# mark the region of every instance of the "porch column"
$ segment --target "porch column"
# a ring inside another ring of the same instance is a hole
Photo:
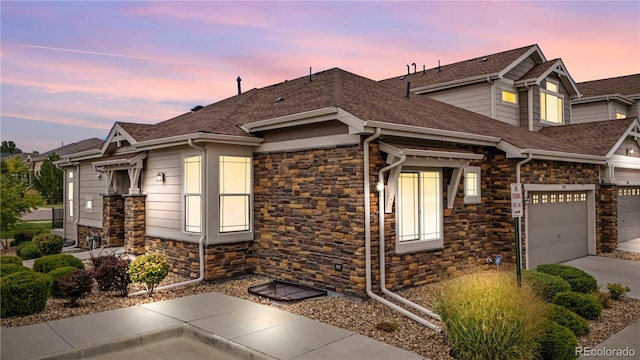
[[[102,242],[110,247],[123,246],[124,244],[124,200],[121,194],[105,194],[103,197],[103,237]]]
[[[599,233],[597,248],[597,253],[606,252],[613,252],[617,247],[618,230],[617,217],[617,186],[613,185],[601,185],[600,189],[598,209],[598,217],[600,221],[597,225],[597,233]]]
[[[140,255],[146,253],[145,244],[145,237],[144,237],[146,225],[146,195],[135,195],[132,194],[124,196],[124,240],[125,252],[134,255]]]

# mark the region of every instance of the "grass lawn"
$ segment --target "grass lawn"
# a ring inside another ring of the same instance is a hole
[[[2,239],[10,238],[14,237],[15,233],[23,231],[30,231],[34,233],[38,233],[43,232],[47,233],[51,231],[51,220],[40,220],[38,221],[25,221],[18,223],[14,229],[7,231],[3,230],[0,235]]]

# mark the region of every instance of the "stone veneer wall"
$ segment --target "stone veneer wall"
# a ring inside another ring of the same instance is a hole
[[[211,281],[234,277],[253,273],[254,269],[254,260],[252,242],[245,242],[213,244],[205,245],[205,280]],[[199,277],[199,252],[197,243],[179,241],[154,237],[145,237],[145,251],[162,253],[168,257],[171,265],[171,271],[184,276],[195,278]]]
[[[146,195],[124,195],[124,240],[125,252],[131,254],[140,255],[145,253],[145,236],[144,236],[146,229]]]
[[[601,185],[600,190],[600,197],[596,199],[599,205],[597,209],[598,228],[597,245],[598,253],[603,252],[613,252],[617,247],[618,230],[617,205],[618,198],[617,194],[618,190],[617,186],[613,185]]]
[[[77,225],[78,233],[78,246],[81,248],[89,248],[87,240],[87,236],[96,234],[100,236],[102,244],[106,245],[103,235],[103,229],[101,228],[92,227],[81,225]]]
[[[124,246],[124,199],[122,195],[116,194],[112,194],[110,195],[103,195],[103,229],[102,236],[103,244],[111,247],[120,246]]]
[[[362,145],[352,145],[302,151],[254,154],[254,217],[256,273],[276,278],[313,286],[318,286],[350,295],[365,296],[364,231],[363,166]],[[336,270],[336,265],[342,266],[341,270]]]

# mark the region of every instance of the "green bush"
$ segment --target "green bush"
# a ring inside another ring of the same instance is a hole
[[[555,321],[548,320],[544,322],[544,335],[541,342],[541,349],[540,356],[542,360],[572,360],[576,358],[576,348],[578,344],[576,337],[569,329],[555,322]]]
[[[157,286],[168,274],[170,266],[166,256],[158,253],[147,253],[136,258],[129,266],[128,273],[132,282],[137,283],[144,283],[149,297],[153,296],[153,291]]]
[[[128,292],[128,286],[131,282],[128,272],[130,261],[126,259],[122,259],[113,254],[99,258],[92,259],[94,264],[99,264],[94,271],[94,277],[101,291],[118,291],[121,296],[127,296]],[[95,259],[101,259],[96,261]]]
[[[53,270],[47,274],[52,278],[51,296],[55,298],[61,298],[63,297],[59,289],[58,282],[61,279],[76,271],[81,270],[76,267],[70,266],[65,266]]]
[[[602,311],[602,306],[599,300],[593,295],[574,292],[561,292],[563,293],[558,293],[554,299],[553,303],[564,307],[572,311],[586,319],[593,320],[598,318]]]
[[[29,231],[23,231],[15,233],[14,238],[10,245],[13,246],[17,246],[25,242],[32,241],[34,235],[33,232]]]
[[[13,264],[22,265],[23,263],[21,258],[17,256],[11,255],[0,255],[0,264]]]
[[[9,317],[19,315],[30,315],[45,309],[46,303],[50,293],[51,284],[52,280],[50,276],[32,271],[21,271],[0,278],[0,292],[2,295],[0,299],[1,304],[0,308],[2,317]]]
[[[66,276],[58,280],[57,285],[58,285],[58,289],[62,297],[68,300],[67,306],[72,307],[77,307],[79,299],[84,297],[92,291],[94,279],[93,279],[91,271],[82,269],[78,269],[77,271],[72,272]]]
[[[537,267],[536,271],[559,276],[569,282],[572,291],[587,294],[597,290],[597,282],[592,276],[580,269],[566,265],[556,264],[542,264]]]
[[[64,238],[58,235],[52,234],[39,234],[33,238],[33,242],[37,247],[41,254],[45,256],[48,255],[59,254],[62,250],[64,246]]]
[[[35,259],[41,256],[41,254],[36,245],[32,242],[25,242],[21,244],[20,244],[16,250],[17,255],[22,259],[24,260]]]
[[[4,263],[0,264],[0,277],[14,273],[22,271],[31,271],[31,269],[22,265],[20,265],[13,263]]]
[[[58,268],[67,266],[71,266],[75,267],[79,269],[84,269],[84,265],[82,261],[72,255],[68,254],[56,254],[44,256],[35,260],[33,265],[33,269],[38,272],[44,273],[48,273]]]
[[[548,302],[552,301],[557,293],[571,291],[571,287],[569,283],[561,277],[541,272],[524,270],[522,272],[522,278],[526,281],[530,283],[533,289],[538,296]]]
[[[617,283],[611,283],[607,285],[607,288],[609,292],[610,298],[614,300],[618,300],[625,296],[627,292],[628,292],[632,289],[627,286]]]
[[[603,309],[607,309],[611,308],[611,298],[609,293],[603,291],[597,290],[591,293],[600,303]]]
[[[589,326],[587,321],[574,312],[562,306],[554,304],[548,304],[548,313],[547,318],[567,328],[577,337],[579,337],[588,333],[589,333]]]
[[[446,282],[443,290],[438,296],[436,309],[444,322],[450,348],[457,359],[534,359],[538,353],[538,342],[543,330],[542,325],[546,315],[545,303],[538,297],[526,281],[518,288],[515,275],[505,272],[483,272],[465,276]]]

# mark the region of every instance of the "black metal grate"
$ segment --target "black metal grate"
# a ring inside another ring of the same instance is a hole
[[[325,291],[302,285],[285,282],[277,280],[273,280],[272,282],[265,284],[254,286],[248,289],[249,293],[254,295],[261,296],[274,300],[284,302],[293,302],[327,295],[327,291]]]
[[[52,229],[59,229],[63,228],[64,214],[64,209],[62,208],[52,208]]]

